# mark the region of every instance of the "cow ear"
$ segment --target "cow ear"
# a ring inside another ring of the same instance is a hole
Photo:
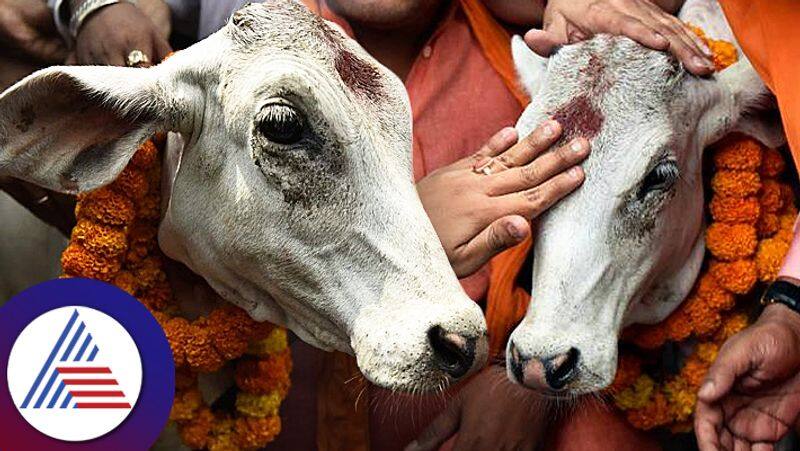
[[[164,90],[159,87],[160,68],[142,69],[111,67],[54,67],[37,72],[19,82],[0,95],[0,175],[22,179],[52,190],[73,194],[98,188],[113,181],[125,167],[139,146],[157,131],[165,129],[168,121],[165,112],[169,110]]]
[[[718,92],[720,100],[706,116],[705,121],[707,132],[706,146],[728,134],[734,132],[739,132],[752,137],[768,147],[775,148],[787,143],[774,97],[760,78],[748,60],[743,57],[739,61],[716,75],[715,88]]]
[[[540,56],[533,51],[529,47],[519,35],[515,35],[512,39],[511,45],[513,58],[521,83],[530,96],[534,99],[542,85],[542,81],[547,71],[548,59]]]

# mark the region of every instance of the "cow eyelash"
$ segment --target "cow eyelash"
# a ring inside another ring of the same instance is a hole
[[[641,200],[645,199],[649,194],[666,193],[671,189],[679,178],[680,172],[676,161],[668,157],[664,157],[649,171],[641,183],[637,197]]]
[[[258,128],[260,132],[265,138],[274,143],[282,145],[292,145],[298,143],[303,137],[304,133],[308,127],[308,123],[307,119],[303,113],[291,103],[282,99],[277,99],[268,103],[262,108],[258,122]]]

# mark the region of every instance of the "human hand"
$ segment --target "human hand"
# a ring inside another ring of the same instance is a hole
[[[588,157],[590,145],[587,140],[580,138],[551,152],[547,152],[561,135],[562,128],[556,121],[548,121],[519,143],[516,131],[512,128],[503,129],[490,139],[478,153],[434,172],[417,183],[418,194],[458,277],[465,277],[475,272],[496,254],[521,242],[531,233],[529,221],[545,212],[551,206],[581,185],[584,179],[583,169],[576,165]]]
[[[795,424],[800,414],[800,316],[779,303],[767,307],[757,322],[733,337],[723,346],[704,383],[699,392],[695,420],[695,429],[700,449],[704,451],[717,450],[770,450]]]
[[[52,14],[45,1],[17,0],[0,0],[0,46],[12,49],[26,56],[41,62],[54,64],[63,62],[68,51],[56,29]]]
[[[171,48],[163,31],[137,6],[127,2],[119,2],[105,7],[90,15],[82,25],[76,38],[75,49],[75,55],[77,64],[124,66],[131,51],[140,49],[148,58],[151,64],[143,64],[145,66],[159,62],[171,52]]]
[[[525,40],[535,52],[545,57],[550,55],[557,46],[589,39],[596,34],[603,33],[626,36],[647,47],[658,50],[668,50],[676,56],[688,70],[696,75],[708,75],[714,71],[714,66],[710,58],[712,54],[703,41],[676,17],[665,12],[651,0],[549,0],[544,12],[543,30],[532,29],[525,36]]]
[[[436,450],[456,434],[453,451],[493,450],[500,451],[523,451],[536,449],[542,440],[549,415],[549,407],[546,401],[533,392],[511,382],[507,379],[504,368],[492,366],[484,370],[467,383],[445,409],[420,435],[417,439],[406,447],[404,451],[423,451]]]

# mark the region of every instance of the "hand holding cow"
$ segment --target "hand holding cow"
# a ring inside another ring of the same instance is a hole
[[[128,55],[135,50],[141,51],[147,58],[149,62],[141,65],[148,65],[159,62],[172,50],[167,40],[170,31],[168,8],[161,0],[134,5],[125,1],[107,6],[90,15],[82,25],[76,37],[74,60],[79,64],[125,66]],[[76,9],[84,0],[70,2]]]
[[[768,450],[791,429],[800,415],[800,316],[781,305],[775,304],[768,307],[755,324],[732,338],[724,345],[707,376],[707,380],[699,392],[697,409],[695,417],[695,428],[700,448],[705,451],[743,449]]]
[[[540,215],[556,202],[580,186],[585,175],[578,165],[589,155],[589,142],[580,138],[553,151],[547,151],[558,141],[562,131],[559,123],[552,120],[518,143],[518,133],[512,128],[503,129],[494,136],[476,154],[433,172],[417,184],[418,193],[445,249],[452,266],[459,277],[465,277],[476,271],[495,255],[521,242],[531,234],[529,221]]]
[[[708,75],[715,69],[709,58],[710,52],[703,42],[675,16],[664,11],[659,5],[672,2],[672,9],[676,9],[681,2],[670,1],[628,0],[550,0],[544,11],[542,30],[533,29],[526,34],[525,40],[533,50],[545,57],[549,56],[557,46],[587,40],[596,34],[607,33],[626,36],[645,46],[658,50],[668,50],[676,56],[688,70],[696,75]]]

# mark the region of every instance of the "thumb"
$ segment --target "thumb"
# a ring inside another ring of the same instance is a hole
[[[461,397],[455,397],[452,402],[455,403],[449,406],[419,435],[417,439],[405,447],[405,451],[425,451],[436,450],[450,438],[455,434],[460,423],[461,411]]]
[[[702,401],[708,403],[712,403],[716,402],[731,390],[736,380],[747,373],[751,366],[751,355],[754,351],[748,344],[747,336],[737,341],[729,344],[734,346],[724,347],[707,373],[705,381],[698,392],[698,398]]]
[[[530,235],[531,229],[529,221],[522,216],[514,215],[504,217],[495,221],[462,247],[460,254],[461,263],[458,267],[457,274],[461,277],[471,274],[488,262],[491,258],[503,251],[520,243]]]
[[[568,36],[567,23],[566,19],[562,16],[557,14],[553,18],[542,30],[538,29],[532,29],[525,34],[524,39],[527,44],[534,52],[543,57],[547,58],[554,52],[556,48],[569,42]]]

